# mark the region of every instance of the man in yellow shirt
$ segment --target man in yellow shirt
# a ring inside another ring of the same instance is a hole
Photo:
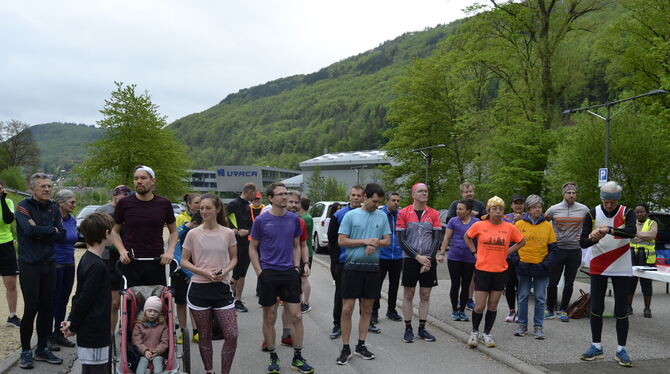
[[[544,314],[549,276],[549,272],[557,247],[557,240],[552,226],[543,216],[543,199],[537,195],[529,195],[525,201],[526,213],[515,224],[525,239],[525,245],[518,250],[520,261],[516,267],[518,279],[518,316],[520,324],[514,336],[526,336],[528,329],[528,297],[532,286],[535,300],[534,315],[534,326],[533,335],[535,339],[546,339],[543,330]]]

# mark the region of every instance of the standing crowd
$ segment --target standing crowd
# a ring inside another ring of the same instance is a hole
[[[79,239],[73,215],[77,198],[71,190],[61,189],[52,197],[52,180],[43,172],[32,175],[28,184],[33,195],[14,206],[0,183],[0,271],[5,285],[10,314],[6,324],[20,328],[22,350],[19,367],[31,369],[35,359],[57,365],[63,362],[52,351],[76,345],[67,338],[77,335],[77,350],[83,373],[107,373],[111,335],[116,332],[121,289],[139,285],[167,285],[164,267],[176,260],[181,267],[171,275],[178,322],[178,345],[186,339],[187,313],[192,317],[192,341],[197,342],[206,373],[214,373],[212,341],[215,329],[222,333],[220,373],[229,373],[238,345],[237,313],[249,312],[242,298],[249,265],[257,276],[256,294],[262,310],[262,351],[269,353],[268,373],[280,373],[280,360],[276,350],[276,323],[279,306],[283,304],[281,344],[294,347],[291,368],[305,374],[315,370],[303,356],[304,331],[301,314],[309,312],[310,282],[313,252],[310,200],[280,183],[273,183],[264,190],[269,206],[262,205],[262,194],[252,182],[245,185],[240,196],[225,206],[217,195],[185,195],[186,211],[175,218],[170,200],[155,194],[156,175],[149,166],[138,166],[134,173],[134,191],[122,185],[112,189],[112,201],[87,218],[79,226],[88,250],[75,267],[74,245]],[[576,201],[577,186],[569,181],[562,186],[563,200],[545,210],[545,203],[539,195],[511,196],[511,213],[505,214],[506,202],[496,195],[484,204],[475,199],[475,186],[467,182],[460,186],[461,198],[451,204],[444,223],[438,211],[428,206],[429,187],[419,182],[410,189],[411,204],[401,209],[399,192],[386,193],[378,184],[351,187],[348,205],[331,204],[324,224],[328,235],[332,277],[335,285],[331,339],[342,338],[342,347],[335,363],[345,366],[355,355],[368,361],[376,357],[366,346],[367,332],[380,333],[378,325],[382,284],[388,276],[387,319],[404,323],[403,342],[437,341],[426,327],[432,289],[438,285],[437,266],[446,262],[450,278],[451,319],[473,324],[468,346],[496,346],[492,333],[500,299],[504,293],[510,310],[504,321],[519,323],[515,336],[524,337],[531,329],[534,339],[545,339],[544,320],[554,318],[567,323],[574,282],[581,265],[587,266],[591,281],[591,343],[581,360],[603,359],[602,326],[605,292],[610,279],[614,289],[617,344],[615,359],[623,366],[633,366],[625,348],[632,301],[638,279],[632,276],[632,266],[655,264],[654,241],[658,228],[643,203],[633,209],[620,205],[622,187],[611,181],[600,188],[601,204],[591,209]],[[150,297],[132,329],[132,342],[141,357],[135,373],[162,372],[168,350],[168,330],[163,314],[165,305],[159,298]],[[639,279],[644,298],[644,317],[651,318],[651,280]],[[356,345],[351,349],[352,321],[357,299],[360,313]],[[17,317],[17,273],[25,305],[22,318]],[[413,308],[418,285],[418,326],[413,325]],[[16,221],[18,258],[9,225]],[[403,293],[401,315],[395,307],[401,284]],[[66,310],[76,276],[77,284],[69,315]],[[531,293],[535,300],[532,322],[527,311]],[[34,325],[37,331],[37,347],[30,349]],[[565,281],[559,305],[557,291],[560,278]],[[123,264],[125,285],[117,268],[117,262]],[[169,234],[166,246],[163,239],[165,226]],[[158,261],[138,261],[152,257]]]

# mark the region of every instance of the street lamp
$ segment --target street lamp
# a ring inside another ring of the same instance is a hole
[[[660,89],[655,89],[643,94],[619,100],[604,103],[587,107],[574,109],[568,109],[562,112],[564,114],[568,114],[585,111],[597,117],[606,122],[605,147],[604,168],[608,169],[609,144],[610,132],[610,124],[613,116],[611,113],[611,108],[617,104],[628,101],[630,101],[644,97],[667,93],[667,91]],[[601,115],[590,110],[601,107],[605,107],[607,111],[606,117]]]
[[[367,165],[361,165],[359,166],[351,167],[351,169],[355,171],[357,176],[357,185],[360,185],[360,169],[363,169],[367,168]]]
[[[413,152],[417,153],[423,157],[425,161],[425,183],[428,187],[428,171],[433,149],[446,147],[446,144],[438,144],[436,145],[430,146],[409,150]]]

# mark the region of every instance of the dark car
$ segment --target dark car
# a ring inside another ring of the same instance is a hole
[[[663,211],[650,212],[649,218],[657,222],[658,228],[658,232],[656,240],[657,263],[670,264],[670,211],[663,210]]]

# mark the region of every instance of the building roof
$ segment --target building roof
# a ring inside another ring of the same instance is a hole
[[[303,174],[300,174],[293,177],[286,179],[285,179],[280,182],[284,184],[289,188],[297,188],[302,186],[303,182]]]
[[[343,152],[325,154],[299,163],[300,168],[309,168],[319,166],[355,165],[384,164],[398,164],[392,159],[387,156],[387,152],[383,150],[369,150],[365,151]]]

